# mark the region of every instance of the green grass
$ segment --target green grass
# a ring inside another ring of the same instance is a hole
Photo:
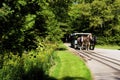
[[[55,59],[56,64],[51,68],[50,72],[50,76],[53,77],[58,80],[92,80],[91,74],[89,70],[86,66],[82,59],[79,59],[81,58],[73,54],[66,50],[57,50],[54,54],[58,55],[57,56]]]
[[[96,45],[96,48],[100,48],[107,49],[120,50],[120,46],[116,45]]]

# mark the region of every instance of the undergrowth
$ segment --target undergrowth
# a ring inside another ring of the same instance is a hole
[[[53,62],[53,58],[52,57],[53,53],[57,46],[55,46],[57,45],[49,42],[45,43],[47,42],[43,43],[40,43],[38,47],[37,46],[36,50],[26,51],[23,53],[22,52],[22,56],[17,55],[19,54],[14,55],[14,54],[10,52],[8,53],[4,53],[4,55],[0,55],[0,80],[46,80],[50,79],[49,74],[48,76],[49,69],[53,64],[54,66]]]

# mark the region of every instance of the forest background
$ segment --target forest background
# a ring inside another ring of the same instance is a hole
[[[90,32],[94,35],[97,36],[97,43],[101,45],[104,44],[119,45],[120,47],[120,0],[0,0],[0,73],[2,80],[14,80],[13,77],[16,80],[20,80],[27,78],[33,80],[30,76],[30,71],[35,69],[33,68],[39,68],[44,71],[39,71],[42,73],[46,72],[47,74],[47,69],[53,64],[47,64],[51,62],[52,53],[57,47],[62,38],[66,37],[65,36],[74,32]],[[15,75],[19,77],[16,79]],[[14,70],[11,73],[10,70]],[[21,71],[23,71],[23,74],[21,74]],[[36,75],[33,75],[34,79]],[[18,75],[16,75],[17,72]]]

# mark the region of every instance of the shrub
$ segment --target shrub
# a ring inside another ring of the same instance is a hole
[[[108,44],[115,45],[120,45],[120,37],[118,36],[110,36],[108,37],[98,37],[97,40],[97,44],[100,45],[104,45]]]
[[[22,59],[18,56],[17,55],[9,54],[9,56],[7,55],[4,56],[4,60],[3,65],[1,70],[0,68],[0,79],[5,80],[21,80],[22,75],[23,71],[23,66],[22,68],[23,64]]]
[[[19,55],[15,55],[12,53],[8,54],[10,55],[6,54],[4,55],[3,60],[4,58],[2,68],[0,70],[0,79],[5,80],[44,80],[48,78],[49,78],[48,73],[50,66],[51,68],[52,62],[52,56],[54,51],[56,47],[56,44],[55,44],[48,42],[41,42],[36,50],[32,50],[24,53],[23,52],[22,57],[18,56]]]

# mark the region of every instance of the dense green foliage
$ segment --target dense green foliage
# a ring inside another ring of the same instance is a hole
[[[120,45],[120,39],[119,41],[120,37],[119,35],[120,33],[120,1],[118,0],[82,0],[82,2],[79,1],[74,4],[70,7],[69,14],[71,18],[72,24],[71,22],[72,26],[72,29],[73,27],[74,31],[81,32],[90,32],[97,36],[98,36],[98,39],[99,37],[101,41],[102,40],[105,45],[106,41],[108,44],[115,43]]]
[[[37,44],[36,44],[39,38],[42,40],[42,38],[46,39],[46,38],[51,41],[59,40],[60,37],[61,39],[62,33],[62,32],[60,28],[56,19],[55,20],[55,15],[52,10],[49,6],[49,2],[48,4],[45,0],[36,0],[38,1],[32,0],[33,1],[19,0],[11,1],[5,0],[2,4],[0,11],[0,31],[1,33],[0,37],[1,37],[0,41],[2,50],[4,50],[4,49],[9,51],[22,53],[22,51],[27,50],[35,49],[37,46]],[[54,34],[54,38],[53,36]]]
[[[51,64],[52,61],[50,60],[53,52],[55,49],[56,43],[58,43],[63,35],[63,33],[61,29],[60,30],[60,25],[58,24],[58,20],[56,20],[56,16],[54,13],[52,8],[47,0],[13,0],[15,1],[9,0],[4,0],[0,1],[0,76],[1,74],[0,79],[5,80],[38,80],[42,79],[45,80],[49,77],[45,74],[49,73],[47,72],[52,63]]]
[[[56,45],[50,43],[46,43],[48,44],[42,46],[45,47],[41,49],[40,46],[41,46],[40,44],[36,51],[34,50],[32,50],[28,52],[24,52],[22,56],[23,57],[21,57],[17,55],[13,55],[11,52],[8,56],[7,54],[4,55],[2,64],[0,64],[1,68],[0,66],[0,79],[3,80],[49,80],[50,78],[48,74],[50,72],[48,72],[50,67],[52,66],[54,62],[53,61],[53,57],[52,57],[54,50],[56,47]]]
[[[49,58],[52,54],[55,48],[51,46],[55,45],[59,42],[61,38],[63,38],[64,34],[69,34],[73,32],[90,32],[97,36],[98,36],[98,43],[101,44],[106,44],[104,43],[111,44],[109,43],[120,45],[120,35],[119,37],[120,31],[120,1],[118,0],[0,0],[0,71],[1,69],[0,74],[3,80],[20,80],[20,75],[23,76],[20,71],[27,73],[26,69],[32,69],[31,67],[33,63],[46,67],[44,64],[41,64],[42,59],[48,60]],[[38,61],[36,56],[40,56],[38,55],[44,56],[48,55],[46,56],[49,57],[45,59],[45,57],[40,58],[40,62],[39,64],[35,61]],[[34,53],[34,60],[32,60],[28,57],[32,54],[30,53]],[[15,74],[18,73],[18,79],[16,76],[16,79],[11,79],[15,77],[10,76]],[[9,75],[10,68],[12,71]],[[27,52],[28,58],[27,58],[27,56],[25,56]],[[46,64],[48,63],[46,62],[42,62]],[[28,65],[27,62],[31,64]],[[44,69],[40,69],[43,70],[44,72]],[[29,76],[26,77],[30,78]],[[21,62],[23,61],[24,63]],[[6,77],[4,76],[7,75]]]
[[[27,50],[36,49],[38,40],[39,37],[42,41],[42,38],[52,41],[57,41],[61,39],[64,34],[67,34],[73,32],[90,32],[96,35],[96,36],[100,36],[109,37],[111,42],[111,38],[114,37],[114,38],[113,42],[117,43],[119,42],[120,26],[119,27],[120,21],[120,1],[118,0],[109,1],[107,0],[53,0],[26,0],[17,0],[13,1],[9,0],[3,0],[5,1],[1,1],[0,12],[0,48],[2,52],[6,51],[17,52],[21,53],[25,50]]]

